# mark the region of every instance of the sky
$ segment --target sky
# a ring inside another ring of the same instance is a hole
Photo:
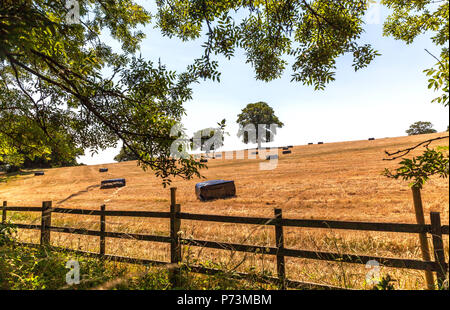
[[[203,81],[193,86],[193,99],[185,103],[186,115],[182,121],[189,134],[203,128],[213,127],[224,118],[228,121],[226,130],[231,135],[225,137],[224,145],[220,150],[237,150],[255,146],[243,144],[237,136],[238,126],[236,122],[237,116],[247,104],[262,101],[266,102],[274,109],[275,113],[285,125],[276,132],[275,141],[264,146],[300,145],[312,142],[334,142],[403,136],[411,124],[417,121],[430,121],[437,131],[445,131],[449,123],[448,109],[437,103],[430,103],[439,94],[427,88],[427,78],[423,71],[435,64],[436,60],[425,51],[425,48],[435,55],[439,55],[440,49],[435,47],[427,35],[419,36],[413,44],[407,45],[403,42],[382,35],[382,23],[389,12],[378,4],[371,8],[366,18],[365,32],[360,42],[369,43],[381,54],[368,67],[355,72],[351,65],[352,59],[351,55],[340,57],[337,61],[336,81],[332,82],[322,91],[315,91],[313,87],[297,82],[290,82],[292,71],[289,66],[281,78],[271,82],[256,81],[252,66],[245,63],[246,58],[242,50],[237,50],[234,58],[230,60],[218,57],[221,74],[221,82]],[[159,58],[170,70],[183,72],[189,64],[202,55],[204,38],[190,42],[182,42],[175,38],[170,39],[162,36],[151,24],[142,28],[146,36],[141,45],[140,52],[143,58],[157,62]],[[77,161],[87,164],[112,163],[120,148],[120,143],[118,148],[109,148],[91,156],[88,151]],[[111,38],[105,35],[106,42],[113,47],[119,46]],[[140,1],[147,9],[154,13],[154,8],[146,1]]]

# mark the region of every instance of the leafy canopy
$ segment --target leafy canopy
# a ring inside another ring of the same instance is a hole
[[[449,52],[448,48],[449,44],[449,2],[441,0],[383,0],[381,2],[393,11],[384,24],[384,34],[406,42],[407,44],[411,44],[419,35],[426,33],[431,33],[431,39],[434,45],[442,49],[439,57],[432,55],[438,62],[431,68],[424,70],[429,79],[428,82],[428,87],[440,92],[442,94],[433,100],[446,106],[449,106]]]
[[[170,146],[176,137],[171,137],[170,130],[181,118],[184,113],[182,103],[192,97],[189,85],[196,79],[188,73],[177,74],[160,63],[156,64],[133,56],[145,34],[134,29],[150,22],[150,14],[132,0],[111,1],[107,0],[90,0],[80,1],[80,24],[66,24],[65,18],[68,11],[65,7],[65,1],[37,0],[7,0],[0,3],[0,113],[7,112],[13,117],[26,115],[26,120],[43,130],[48,126],[48,121],[57,117],[62,126],[77,136],[77,146],[95,152],[99,149],[116,146],[119,139],[136,156],[144,169],[151,168],[162,178],[164,186],[170,182],[170,178],[176,176],[190,178],[199,174],[198,169],[203,166],[190,158],[170,158]],[[100,37],[106,31],[122,45],[117,53]],[[2,149],[9,153],[14,151],[1,140]],[[28,145],[36,148],[41,137],[37,136],[33,142]],[[21,117],[18,126],[27,127]],[[16,143],[27,142],[19,139]]]
[[[229,59],[234,55],[237,48],[243,48],[247,61],[253,66],[257,80],[270,81],[280,77],[288,64],[288,59],[293,59],[292,67],[293,71],[292,80],[308,85],[314,85],[315,89],[323,89],[328,82],[335,80],[336,58],[349,53],[353,56],[353,68],[357,70],[367,66],[378,53],[368,44],[359,43],[363,28],[363,18],[368,8],[369,0],[342,0],[338,1],[322,0],[195,0],[188,1],[172,0],[157,0],[158,11],[156,15],[157,23],[163,34],[169,37],[177,37],[184,41],[197,39],[201,37],[205,28],[207,38],[203,45],[204,52],[190,67],[190,71],[199,77],[221,80],[215,55],[222,55]]]
[[[442,93],[432,101],[448,107],[449,103],[449,29],[449,2],[440,0],[382,0],[382,3],[392,10],[392,14],[387,19],[384,25],[384,35],[393,37],[411,44],[420,34],[431,33],[432,43],[442,51],[438,57],[425,50],[438,62],[431,68],[424,70],[428,78],[428,87]],[[434,150],[427,147],[434,140],[448,139],[448,135],[424,141],[415,146],[389,154],[396,157],[390,159],[402,157],[421,145],[426,145],[426,149],[422,155],[408,159],[403,159],[400,163],[400,167],[393,173],[386,169],[384,175],[395,179],[400,178],[414,181],[409,185],[421,188],[431,175],[438,175],[444,178],[448,177],[449,169],[449,153],[443,151],[449,148],[443,147]],[[415,122],[406,132],[410,135],[435,132],[430,122]]]

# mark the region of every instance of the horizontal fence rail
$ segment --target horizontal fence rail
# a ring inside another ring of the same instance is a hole
[[[349,230],[370,231],[387,232],[410,233],[427,233],[431,232],[431,225],[408,224],[394,223],[384,223],[362,222],[340,221],[318,220],[294,219],[281,219],[278,222],[280,226],[288,227],[317,228],[340,229]],[[234,216],[208,215],[200,214],[180,213],[179,218],[187,220],[192,220],[216,222],[227,223],[251,224],[260,225],[276,225],[275,218],[238,217]],[[449,234],[449,226],[445,224],[442,228],[442,233]]]
[[[67,208],[53,208],[51,212],[58,213],[69,214],[88,215],[99,216],[103,215],[107,216],[126,217],[138,217],[161,218],[169,218],[171,213],[167,212],[163,212],[143,211],[117,211],[111,210],[107,211],[97,210],[75,209]]]
[[[403,268],[421,270],[428,270],[437,271],[440,269],[440,265],[435,262],[425,262],[420,260],[404,259],[390,258],[374,256],[367,256],[351,254],[343,254],[317,251],[289,249],[285,248],[281,249],[273,247],[260,246],[236,244],[198,240],[182,239],[184,241],[188,244],[194,246],[217,249],[230,250],[241,252],[258,253],[272,255],[281,255],[285,257],[304,258],[317,260],[336,261],[350,263],[365,264],[371,260],[377,260],[382,265],[389,267]]]
[[[121,211],[109,210],[103,205],[97,210],[66,208],[52,208],[50,201],[43,202],[41,207],[30,207],[8,206],[6,201],[3,202],[2,213],[2,223],[6,225],[7,211],[26,212],[41,212],[41,225],[13,223],[9,225],[22,229],[34,229],[41,230],[40,245],[21,243],[30,246],[48,246],[55,250],[72,252],[88,256],[106,259],[113,261],[137,264],[172,265],[182,263],[182,254],[181,250],[183,245],[223,250],[263,254],[276,256],[278,277],[259,276],[236,272],[227,276],[238,279],[256,279],[261,282],[278,284],[283,288],[312,288],[343,289],[338,287],[298,281],[287,279],[285,272],[285,257],[289,257],[359,264],[365,264],[370,261],[375,260],[381,265],[388,267],[435,271],[439,282],[445,281],[448,273],[448,264],[445,260],[442,235],[449,235],[449,225],[441,225],[439,213],[430,212],[431,225],[393,223],[383,223],[294,219],[282,218],[282,209],[275,209],[274,218],[247,217],[182,213],[180,205],[176,203],[176,188],[171,188],[171,199],[170,212],[138,211]],[[338,253],[284,248],[284,240],[283,227],[290,227],[313,228],[405,233],[430,233],[432,237],[435,260],[430,261]],[[238,224],[269,225],[275,227],[276,247],[271,247],[181,238],[180,233],[181,220],[188,220]],[[112,255],[105,253],[105,238],[115,238],[166,243],[170,243],[170,262],[166,262]],[[106,216],[119,217],[165,218],[170,220],[170,232],[169,236],[113,232],[106,231]],[[96,253],[51,246],[50,237],[51,232],[96,236],[100,237],[100,252]],[[100,216],[100,230],[51,226],[51,213],[96,216]],[[216,274],[224,271],[198,266],[190,266],[190,271],[205,274]],[[179,270],[174,267],[169,275],[171,281],[175,285],[179,285]]]
[[[359,222],[345,221],[316,220],[298,219],[289,219],[283,218],[279,223],[285,227],[319,228],[332,229],[368,231],[407,233],[431,233],[431,225],[392,223]],[[126,217],[166,218],[170,218],[170,212],[138,211],[105,211],[81,209],[63,208],[52,208],[50,212],[56,213],[99,216],[103,215],[107,216]],[[210,215],[186,213],[180,213],[177,217],[181,219],[213,222],[242,224],[265,225],[275,225],[275,218],[242,217],[234,216]],[[42,207],[21,207],[16,206],[4,208],[7,211],[37,212],[42,212]],[[442,234],[449,234],[449,225],[442,225]]]

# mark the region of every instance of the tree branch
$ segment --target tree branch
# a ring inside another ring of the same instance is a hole
[[[391,161],[399,158],[404,156],[408,154],[413,150],[423,145],[424,147],[428,147],[431,143],[432,142],[438,140],[449,138],[448,134],[447,136],[444,136],[426,140],[412,147],[404,149],[402,149],[392,153],[385,151],[386,156],[394,156],[391,158],[385,158],[382,160],[386,160]]]

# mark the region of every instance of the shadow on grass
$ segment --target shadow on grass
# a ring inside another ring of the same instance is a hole
[[[239,197],[236,195],[233,196],[231,196],[216,198],[212,198],[204,199],[200,198],[199,201],[204,202],[212,202],[220,200],[228,200]]]
[[[70,195],[62,200],[58,201],[57,204],[60,204],[72,198],[87,192],[91,189],[100,187],[100,185],[91,185],[87,187],[86,188],[86,189],[79,191],[76,193]]]
[[[18,177],[19,176],[30,175],[32,174],[33,176],[35,172],[34,170],[32,171],[20,171],[8,173],[0,173],[0,183],[6,183],[12,179],[14,179]]]

